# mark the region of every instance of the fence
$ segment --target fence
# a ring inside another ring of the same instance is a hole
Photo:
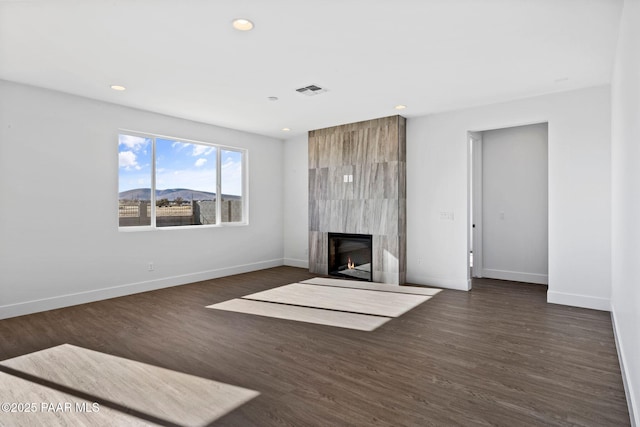
[[[216,224],[216,200],[211,201],[194,201],[186,205],[156,207],[156,226],[160,227],[173,226]],[[143,201],[138,202],[120,202],[119,207],[119,224],[121,227],[132,226],[147,226],[151,224],[151,207],[149,202]],[[221,218],[222,222],[238,222],[242,221],[242,199],[223,199],[221,205]]]

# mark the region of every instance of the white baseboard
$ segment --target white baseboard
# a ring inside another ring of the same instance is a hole
[[[634,402],[639,402],[635,399],[635,395],[632,384],[625,367],[629,365],[626,362],[624,350],[622,342],[619,337],[616,319],[615,310],[611,310],[611,317],[615,341],[625,392],[631,424],[632,427],[640,427],[640,413],[638,413],[639,408],[634,408]]]
[[[606,311],[611,311],[610,299],[606,298],[595,297],[584,295],[550,291],[547,291],[547,302],[557,304],[572,306],[592,309]]]
[[[531,273],[527,273],[492,269],[482,269],[482,273],[483,277],[504,280],[514,281],[548,285],[548,275]]]
[[[284,258],[284,264],[285,266],[289,266],[303,268],[309,269],[309,261],[307,260],[292,259],[290,258]]]
[[[117,297],[195,282],[270,268],[283,265],[283,259],[275,259],[205,271],[135,283],[128,284],[71,294],[1,306],[0,307],[0,319],[4,319],[24,315],[81,304]]]
[[[462,280],[456,280],[443,278],[424,276],[417,276],[407,273],[406,283],[411,284],[429,286],[433,286],[447,289],[460,290],[467,291],[471,289],[471,280],[466,279]]]

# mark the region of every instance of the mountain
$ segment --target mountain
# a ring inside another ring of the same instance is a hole
[[[216,193],[186,189],[167,189],[163,190],[156,190],[156,200],[165,198],[172,201],[179,197],[186,201],[197,200],[212,200],[216,199]],[[148,188],[140,188],[124,191],[119,193],[119,200],[150,200],[151,190]],[[223,199],[239,199],[239,196],[229,195],[222,194]]]

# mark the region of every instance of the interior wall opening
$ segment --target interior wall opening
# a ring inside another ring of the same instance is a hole
[[[468,270],[469,278],[489,278],[539,284],[548,284],[548,123],[529,125],[479,131],[468,132],[469,178]]]

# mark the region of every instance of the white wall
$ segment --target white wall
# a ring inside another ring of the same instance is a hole
[[[113,105],[51,91],[0,81],[0,194],[3,198],[0,213],[0,319],[41,310],[278,265],[283,262],[283,142],[274,139]],[[249,193],[250,225],[200,229],[163,230],[140,232],[119,232],[117,215],[118,171],[117,138],[118,128],[122,128],[247,148],[249,152]],[[155,262],[155,271],[147,272],[148,261]]]
[[[409,119],[407,129],[407,159],[408,283],[428,284],[457,289],[468,289],[467,247],[468,223],[468,131],[480,131],[541,122],[549,122],[549,287],[548,298],[550,302],[607,310],[610,306],[611,274],[610,185],[611,181],[610,124],[610,90],[607,86],[548,95],[500,104]],[[454,212],[454,221],[441,220],[439,212]]]
[[[625,383],[632,421],[640,427],[640,283],[638,269],[640,261],[640,81],[640,0],[626,0],[624,6],[612,86],[612,302],[612,316]]]
[[[482,225],[482,277],[543,284],[548,284],[548,177],[547,123],[486,131],[482,133],[481,149],[482,153],[482,211],[481,224],[474,220],[477,227]]]
[[[306,134],[286,140],[284,144],[284,256],[284,264],[308,269],[308,238],[309,234],[308,215],[308,138]]]

